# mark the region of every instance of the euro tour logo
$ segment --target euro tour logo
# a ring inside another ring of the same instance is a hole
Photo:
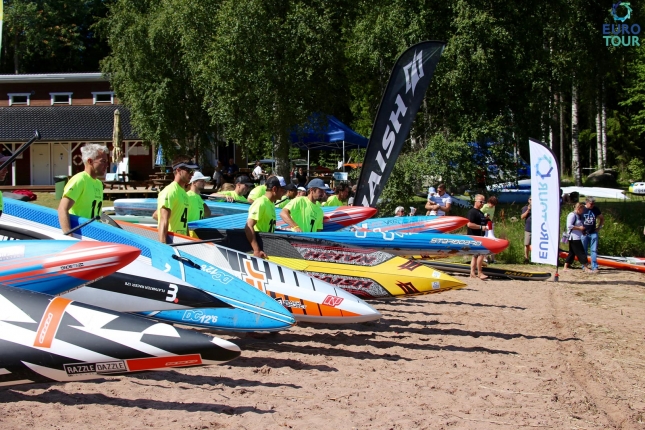
[[[632,10],[628,2],[620,1],[612,5],[611,14],[615,22],[614,24],[603,24],[602,31],[606,46],[612,46],[616,47],[623,46],[640,46],[639,36],[641,29],[640,25],[636,23],[630,25],[624,22],[631,18]]]

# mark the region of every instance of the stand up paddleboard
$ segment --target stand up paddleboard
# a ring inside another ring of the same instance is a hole
[[[602,266],[611,267],[616,269],[634,271],[638,272],[645,273],[645,265],[641,259],[632,259],[628,257],[599,256],[598,256],[597,261],[598,265]],[[567,258],[568,254],[569,253],[561,250],[559,254],[560,258]]]
[[[493,268],[488,266],[483,268],[483,274],[493,278],[498,278],[518,280],[536,280],[543,281],[551,278],[551,273],[545,272],[530,272],[497,268]],[[449,273],[470,274],[470,264],[455,263],[451,263],[435,260],[414,260],[427,266]]]
[[[464,283],[438,271],[423,266],[419,264],[378,250],[348,247],[340,244],[324,240],[264,233],[255,233],[260,245],[271,261],[304,272],[365,299],[377,299],[435,293],[466,287]],[[214,238],[216,232],[224,245],[247,253],[251,248],[243,230],[233,230],[221,231],[209,230],[210,237]]]
[[[501,252],[509,246],[509,242],[504,239],[498,239],[475,236],[428,233],[369,232],[347,232],[343,231],[308,233],[299,233],[276,231],[276,234],[284,235],[290,237],[303,237],[327,240],[349,246],[359,246],[384,251],[396,255],[402,255],[421,254],[438,256],[496,254]],[[200,230],[196,229],[196,234],[201,237]]]
[[[201,259],[211,264],[205,270],[215,274],[222,269],[264,292],[288,309],[298,321],[320,323],[354,323],[378,320],[382,315],[370,305],[343,290],[306,274],[248,254],[210,243],[196,243],[195,239],[186,236],[170,233],[169,237],[171,242],[179,247],[185,253]],[[157,233],[155,229],[124,223],[117,224],[127,231],[147,237],[156,237]]]
[[[468,219],[463,217],[453,216],[410,216],[406,217],[392,217],[369,219],[349,227],[342,229],[342,231],[360,231],[383,232],[416,233],[446,233],[460,228],[464,226],[468,223]]]
[[[112,243],[44,240],[32,240],[30,241],[0,241],[0,283],[9,286],[29,289],[33,291],[55,294],[73,289],[92,281],[98,278],[108,276],[135,260],[140,255],[140,250],[131,246]]]
[[[157,199],[153,198],[133,198],[129,199],[116,199],[114,202],[114,210],[118,216],[129,215],[151,217],[157,208]],[[249,205],[241,203],[216,202],[208,200],[204,201],[211,210],[213,216],[224,216],[244,213],[248,214]]]
[[[218,364],[234,359],[240,355],[240,349],[235,344],[194,331],[176,328],[170,325],[130,315],[114,312],[65,299],[0,285],[0,387],[32,383],[82,381],[149,370],[165,370],[173,368]]]
[[[149,265],[168,273],[191,285],[196,285],[232,307],[228,308],[213,308],[146,312],[144,315],[168,322],[220,330],[251,331],[272,331],[285,329],[295,324],[295,319],[285,308],[262,292],[222,270],[212,273],[205,272],[201,267],[209,267],[207,263],[164,244],[94,221],[74,233],[75,238],[113,242],[135,246],[141,250],[141,258],[146,257]],[[29,203],[7,200],[4,205],[4,213],[59,229],[58,215],[55,210]],[[88,220],[70,215],[71,226],[75,227],[82,224]]]
[[[323,231],[335,231],[354,224],[359,223],[375,215],[377,211],[375,208],[358,206],[343,206],[339,207],[323,207],[324,216],[323,221]],[[190,222],[188,224],[189,229],[193,230],[198,228],[227,229],[233,229],[244,228],[248,218],[248,213],[233,215],[222,217],[209,218]],[[288,230],[289,226],[281,219],[280,214],[281,209],[276,209],[276,229],[283,229]]]
[[[44,286],[43,281],[53,281],[49,276],[39,279],[40,282],[27,283],[26,288],[50,294],[61,294],[62,297],[121,312],[136,312],[201,308],[232,307],[212,295],[190,285],[177,278],[140,261],[136,260],[112,274],[98,278],[68,292],[70,284],[51,284]],[[86,241],[82,242],[64,235],[57,229],[17,218],[6,214],[0,217],[0,242],[12,246],[20,246],[18,240],[55,240],[63,246],[93,245],[102,246],[101,242]],[[74,264],[85,264],[84,256],[80,255]],[[137,256],[141,250],[136,249]],[[82,285],[77,282],[74,286]]]

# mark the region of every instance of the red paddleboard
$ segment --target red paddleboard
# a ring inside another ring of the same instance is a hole
[[[623,257],[614,257],[602,256],[605,258],[598,257],[597,260],[598,265],[610,267],[622,270],[627,270],[640,272],[645,274],[645,266],[641,263],[630,263],[628,259]],[[568,252],[560,252],[560,257],[565,259],[568,255]]]
[[[371,207],[355,206],[339,206],[341,207],[325,208],[323,206],[324,216],[323,221],[324,231],[335,231],[361,222],[373,216],[377,213],[377,209]],[[288,225],[278,217],[276,229],[290,230]]]

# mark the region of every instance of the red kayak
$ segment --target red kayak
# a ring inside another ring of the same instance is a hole
[[[638,258],[632,259],[628,257],[598,256],[597,261],[598,265],[610,267],[622,270],[627,270],[640,272],[645,274],[645,265],[642,258]],[[561,251],[559,255],[561,258],[565,258],[568,256],[568,252]]]

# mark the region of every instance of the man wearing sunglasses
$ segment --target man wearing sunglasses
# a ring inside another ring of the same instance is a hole
[[[474,207],[469,210],[467,217],[469,221],[467,224],[467,235],[478,236],[484,236],[487,227],[487,220],[485,216],[481,211],[481,209],[486,202],[485,196],[477,194],[474,201]],[[474,279],[478,275],[480,279],[485,280],[489,277],[483,274],[483,263],[485,256],[483,255],[474,255],[471,260],[470,277]]]
[[[174,176],[173,182],[164,188],[159,194],[157,199],[158,227],[158,237],[160,242],[167,243],[167,234],[170,232],[188,235],[187,223],[188,223],[189,198],[185,190],[191,179],[195,170],[199,168],[198,164],[193,163],[189,157],[185,156],[179,156],[174,159],[172,165]]]

